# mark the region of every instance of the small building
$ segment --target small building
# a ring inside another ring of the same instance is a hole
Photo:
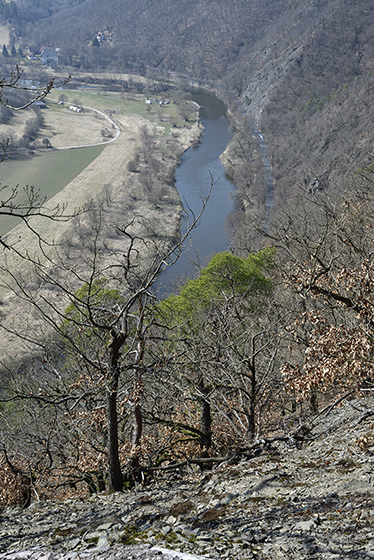
[[[39,108],[40,109],[48,109],[48,107],[46,103],[42,100],[37,100],[39,101],[35,101],[33,105]]]
[[[28,46],[28,51],[27,58],[30,60],[36,60],[39,55],[40,57],[41,51],[40,47],[38,47],[30,46],[29,48]]]
[[[41,60],[42,64],[48,64],[52,63],[54,64],[58,64],[58,54],[56,50],[56,49],[49,47],[42,47],[40,52]]]

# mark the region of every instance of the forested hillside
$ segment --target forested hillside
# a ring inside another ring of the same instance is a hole
[[[220,2],[216,0],[208,3],[200,0],[191,3],[184,0],[177,3],[170,0],[141,0],[137,2],[113,0],[104,4],[96,0],[88,0],[76,3],[65,2],[65,8],[59,3],[28,0],[21,3],[19,34],[26,34],[28,40],[49,44],[58,42],[64,49],[67,60],[92,68],[101,64],[116,68],[157,68],[204,77],[219,78],[229,66],[236,63],[238,55],[242,49],[254,44],[268,26],[283,14],[289,2],[282,0],[274,3],[267,0],[263,2],[256,0],[249,3],[243,0]],[[107,32],[109,40],[101,45],[101,49],[90,49],[94,37],[100,31]],[[37,7],[39,19],[33,15]],[[44,8],[44,18],[40,16]]]
[[[374,10],[371,0],[178,0],[123,0],[62,2],[19,0],[14,20],[16,39],[26,44],[46,44],[61,48],[61,66],[72,71],[102,72],[132,71],[176,84],[186,93],[190,81],[214,90],[226,103],[235,138],[223,157],[236,186],[238,200],[232,220],[232,250],[217,255],[175,294],[160,302],[155,286],[160,272],[182,253],[184,239],[162,236],[162,213],[173,204],[171,170],[176,168],[175,143],[165,135],[160,145],[155,129],[142,128],[136,153],[126,172],[131,176],[125,186],[141,185],[114,223],[111,192],[92,205],[87,223],[76,217],[73,236],[52,253],[41,233],[42,260],[25,253],[19,255],[34,273],[18,275],[2,264],[3,283],[30,311],[39,317],[44,338],[34,329],[15,333],[38,349],[18,370],[9,364],[2,390],[2,468],[6,482],[0,489],[0,506],[17,501],[29,505],[32,488],[50,497],[56,487],[63,494],[116,490],[151,481],[158,474],[188,467],[209,471],[214,465],[256,456],[267,449],[267,437],[304,442],[309,433],[300,419],[353,396],[362,396],[373,390],[374,324],[373,206],[374,166],[373,158]],[[158,212],[158,221],[147,221],[136,209],[141,197]],[[3,243],[8,252],[20,252],[17,240],[11,248]],[[264,168],[272,175],[265,189]],[[374,432],[371,426],[367,441],[373,441]],[[4,211],[14,211],[11,199]]]
[[[45,44],[61,47],[61,63],[84,70],[130,70],[146,74],[152,73],[167,76],[174,72],[215,88],[228,103],[241,99],[239,113],[244,109],[265,137],[270,156],[276,199],[284,198],[297,183],[319,188],[329,182],[347,177],[358,168],[370,164],[371,152],[370,124],[373,119],[371,100],[374,80],[372,64],[373,56],[374,9],[370,0],[355,1],[323,0],[250,0],[203,1],[143,0],[136,2],[113,0],[103,3],[96,0],[61,2],[25,0],[17,2],[17,15],[14,19],[16,33],[25,44]],[[252,168],[251,199],[263,206],[262,175],[255,180]],[[106,36],[99,44],[95,37],[100,32]],[[251,149],[252,155],[256,148],[255,142]]]

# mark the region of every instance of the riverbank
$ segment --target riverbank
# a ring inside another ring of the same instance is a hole
[[[94,258],[91,239],[99,234],[101,246],[107,245],[108,251],[101,251],[101,262],[94,264],[104,270],[113,258],[123,253],[123,237],[119,233],[119,228],[138,217],[134,232],[138,235],[150,235],[165,242],[174,239],[178,234],[182,208],[180,199],[173,183],[173,177],[182,153],[197,141],[201,134],[201,128],[198,120],[183,127],[173,128],[169,136],[165,135],[164,128],[153,124],[141,117],[125,115],[118,112],[112,118],[122,132],[115,142],[106,145],[100,155],[60,192],[48,201],[47,208],[61,208],[65,216],[79,214],[73,219],[50,220],[37,216],[31,220],[32,230],[22,224],[13,229],[6,237],[6,242],[21,251],[27,251],[30,258],[46,260],[40,252],[39,239],[35,232],[49,243],[42,246],[51,260],[55,259],[61,277],[72,292],[80,287],[79,279],[89,278],[89,270],[84,270]],[[14,253],[8,251],[2,253],[0,265],[4,270],[1,274],[2,326],[7,330],[22,332],[26,342],[22,343],[8,331],[1,334],[2,352],[14,365],[14,358],[20,359],[24,351],[29,348],[28,335],[35,337],[36,330],[44,331],[42,323],[31,313],[29,305],[21,298],[15,296],[9,288],[9,276],[6,271],[10,269],[30,285],[32,277],[32,265],[28,265]],[[154,173],[152,183],[159,196],[155,197],[141,183],[140,173],[129,171],[129,163],[141,146],[141,137],[144,133],[144,129],[148,129],[155,147],[154,152],[158,154],[158,173]],[[140,225],[141,221],[152,225],[142,231]],[[53,288],[44,293],[46,299],[53,296]],[[152,256],[143,254],[145,266]],[[75,270],[72,280],[68,268]],[[34,290],[40,291],[36,278]],[[62,297],[61,312],[66,303]]]
[[[189,278],[196,276],[199,268],[205,266],[214,254],[227,250],[230,245],[231,232],[227,226],[234,208],[233,201],[235,197],[235,185],[227,176],[221,161],[221,156],[232,138],[232,132],[228,123],[226,107],[218,97],[211,93],[199,90],[190,94],[200,108],[200,118],[205,130],[201,142],[194,150],[189,150],[183,154],[181,163],[176,172],[176,187],[190,215],[197,215],[200,211],[203,199],[210,193],[208,202],[199,221],[199,225],[193,233],[189,252],[183,255],[171,270],[165,272],[162,277],[165,292],[170,293]],[[187,227],[188,217],[182,221],[182,228]]]

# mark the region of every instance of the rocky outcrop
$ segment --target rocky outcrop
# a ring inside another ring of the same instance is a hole
[[[302,559],[374,558],[374,398],[347,402],[338,409],[328,410],[311,424],[309,439],[302,444],[292,441],[275,444],[260,456],[248,461],[243,459],[234,465],[223,465],[207,474],[179,473],[168,479],[161,479],[146,487],[140,486],[126,493],[96,494],[84,500],[68,500],[64,502],[34,502],[28,509],[10,508],[2,512],[0,527],[0,560],[72,560],[79,559],[111,560],[115,558],[150,560],[154,558],[192,560],[200,557],[223,560],[272,559]]]

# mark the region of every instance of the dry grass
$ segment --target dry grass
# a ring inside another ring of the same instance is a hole
[[[103,117],[91,111],[86,111],[81,113],[77,113],[70,110],[68,105],[60,107],[56,110],[57,103],[50,100],[47,100],[50,109],[43,109],[42,112],[45,122],[38,135],[38,140],[48,139],[53,147],[58,148],[82,145],[90,145],[102,142],[108,139],[113,131],[108,121]],[[29,109],[15,113],[8,125],[1,125],[1,136],[9,136],[17,138],[21,138],[25,130],[25,125],[26,121],[35,117],[33,110]]]
[[[102,142],[109,138],[112,133],[112,129],[108,121],[96,113],[90,111],[86,111],[82,113],[77,113],[70,110],[68,105],[64,105],[60,111],[52,110],[44,110],[43,115],[45,119],[45,124],[40,132],[40,139],[48,138],[54,148],[58,148],[82,145],[90,145]],[[52,108],[52,102],[49,103]]]
[[[109,193],[112,200],[111,211],[106,213],[106,226],[113,222],[128,219],[135,215],[147,218],[154,226],[160,236],[176,234],[179,222],[179,199],[174,187],[170,187],[168,201],[161,205],[156,205],[150,201],[139,188],[136,177],[128,171],[127,164],[133,156],[138,144],[140,128],[146,123],[144,118],[137,116],[130,116],[117,112],[112,117],[121,130],[119,138],[114,142],[107,145],[96,159],[89,165],[70,183],[47,203],[49,207],[66,206],[65,213],[73,212],[91,200],[99,199],[105,192]],[[11,325],[19,332],[35,334],[38,329],[43,329],[42,324],[33,318],[30,308],[3,285],[0,289],[2,318],[2,325]],[[91,124],[97,135],[102,122],[90,115],[81,120],[81,114],[72,116],[70,128],[63,112],[51,111],[48,122],[50,133],[62,143],[69,137],[74,145],[77,137],[81,135],[87,138]],[[57,244],[64,240],[74,240],[77,266],[82,267],[87,256],[77,240],[76,222],[55,222],[36,217],[32,221],[33,228],[42,233],[43,237]],[[30,254],[37,254],[38,244],[35,236],[25,226],[21,225],[13,229],[7,236],[8,243],[15,243],[18,248],[27,247]],[[20,341],[5,332],[1,337],[2,347],[2,355],[7,355],[12,360],[24,356],[25,346],[21,348]],[[179,136],[178,143],[186,149],[196,137],[198,125],[191,129],[177,129],[174,134]],[[7,266],[19,272],[25,273],[24,263],[8,252]],[[84,123],[85,130],[76,130],[72,123]],[[123,239],[108,239],[120,247]],[[88,214],[81,217],[80,222],[92,220]],[[0,257],[0,265],[4,265],[4,252]],[[64,309],[66,302],[59,300],[59,305]],[[91,224],[91,235],[96,224]],[[47,297],[53,297],[53,293],[47,293]],[[30,277],[30,273],[26,271],[26,277]],[[0,274],[0,284],[4,283]],[[161,127],[158,133],[164,134]],[[35,284],[35,290],[39,290]]]
[[[33,115],[30,110],[20,111],[15,113],[11,120],[10,124],[1,124],[1,136],[6,137],[21,138],[25,130],[25,124],[28,119],[32,118]]]

